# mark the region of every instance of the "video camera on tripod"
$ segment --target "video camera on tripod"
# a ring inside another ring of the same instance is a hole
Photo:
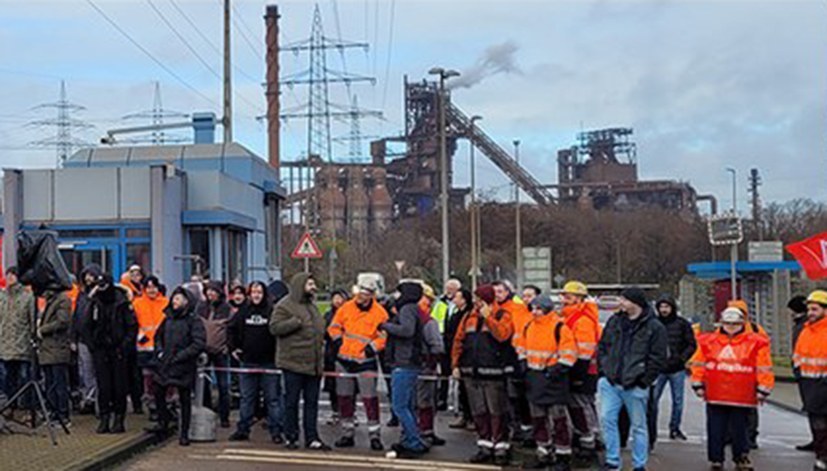
[[[72,287],[70,274],[57,248],[57,232],[44,230],[21,231],[17,238],[17,257],[18,279],[22,285],[29,286],[35,296],[41,296],[47,291],[58,292],[67,291]],[[30,380],[13,394],[0,411],[0,415],[15,406],[17,400],[29,393],[30,419],[30,426],[33,430],[38,428],[38,413],[42,414],[43,424],[47,424],[47,429],[53,444],[58,445],[50,420],[54,416],[66,433],[70,433],[66,423],[60,415],[51,415],[55,405],[49,403],[41,385],[41,371],[39,358],[40,346],[40,339],[38,335],[38,311],[36,305],[31,313],[32,327],[29,340],[32,352],[30,363]]]

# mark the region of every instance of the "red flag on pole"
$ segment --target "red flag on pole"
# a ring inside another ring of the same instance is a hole
[[[788,252],[796,258],[810,279],[814,280],[827,277],[827,232],[823,232],[807,239],[790,244],[785,247]]]

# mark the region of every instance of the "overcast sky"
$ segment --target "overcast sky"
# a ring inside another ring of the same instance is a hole
[[[745,211],[747,173],[756,166],[763,177],[763,200],[783,201],[799,197],[827,198],[827,142],[827,4],[823,1],[569,1],[483,1],[345,0],[320,2],[326,37],[370,42],[370,52],[349,51],[344,62],[337,51],[329,52],[328,68],[377,77],[376,85],[353,85],[361,107],[384,111],[385,121],[365,119],[360,123],[364,135],[397,135],[403,130],[402,76],[419,81],[434,64],[455,68],[482,81],[454,90],[454,102],[468,113],[483,115],[482,128],[510,150],[512,139],[521,139],[521,158],[541,182],[556,182],[556,150],[574,144],[577,131],[618,126],[634,128],[641,178],[689,180],[700,193],[715,193],[724,207],[731,205],[729,165],[738,169],[739,207]],[[108,129],[147,121],[123,121],[122,116],[152,108],[154,80],[161,83],[164,108],[187,113],[212,110],[220,115],[221,87],[221,0],[74,1],[0,1],[0,163],[3,167],[54,166],[55,150],[33,148],[28,144],[55,134],[47,127],[27,125],[29,121],[54,117],[54,110],[33,108],[57,100],[60,80],[65,78],[70,101],[87,107],[75,116],[97,126],[75,136],[93,143]],[[254,118],[264,113],[263,15],[266,1],[236,0],[234,30],[235,140],[266,156],[265,127]],[[314,4],[308,1],[281,1],[282,43],[309,36]],[[296,159],[304,150],[306,122],[290,120],[283,128],[284,160]],[[479,171],[481,186],[507,194],[506,180],[492,164],[483,161]],[[455,163],[457,185],[468,184],[468,149],[461,145]],[[307,56],[281,55],[285,75],[307,68]],[[306,87],[284,90],[283,104],[290,108],[306,100]],[[109,24],[94,4],[166,68],[160,66]],[[331,85],[331,100],[347,106],[344,88]],[[346,135],[349,123],[333,123],[333,135]],[[335,146],[335,154],[347,161],[348,146]],[[175,27],[170,29],[155,9]],[[483,57],[496,58],[485,66]]]

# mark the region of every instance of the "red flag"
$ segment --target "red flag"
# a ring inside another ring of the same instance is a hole
[[[814,280],[827,277],[827,232],[823,232],[807,239],[787,245],[786,250],[796,258],[810,279]]]

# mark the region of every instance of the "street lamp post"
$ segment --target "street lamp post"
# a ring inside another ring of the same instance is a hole
[[[468,136],[470,152],[470,174],[471,190],[469,210],[470,218],[471,263],[471,275],[472,291],[476,291],[478,280],[479,265],[480,261],[478,257],[478,245],[481,245],[478,236],[477,230],[479,222],[479,216],[477,212],[476,195],[475,160],[475,150],[472,138],[474,131],[475,122],[482,119],[482,116],[475,115],[470,118],[470,123],[468,131]]]
[[[731,299],[734,300],[738,298],[737,293],[737,279],[736,266],[738,258],[738,244],[734,242],[731,246],[730,276],[731,288]],[[737,170],[732,167],[727,167],[726,170],[732,174],[732,212],[734,217],[738,218],[737,211]]]
[[[442,264],[443,288],[450,277],[449,224],[449,174],[447,154],[446,120],[445,111],[445,80],[449,78],[459,76],[459,72],[438,67],[434,67],[429,70],[429,74],[439,76],[438,104],[439,108],[440,160],[440,198],[441,214],[442,236]]]
[[[517,290],[522,287],[523,280],[522,251],[521,228],[521,217],[520,202],[519,187],[515,182],[515,226],[516,248]],[[519,167],[520,160],[519,151],[520,140],[513,140],[515,159]]]

